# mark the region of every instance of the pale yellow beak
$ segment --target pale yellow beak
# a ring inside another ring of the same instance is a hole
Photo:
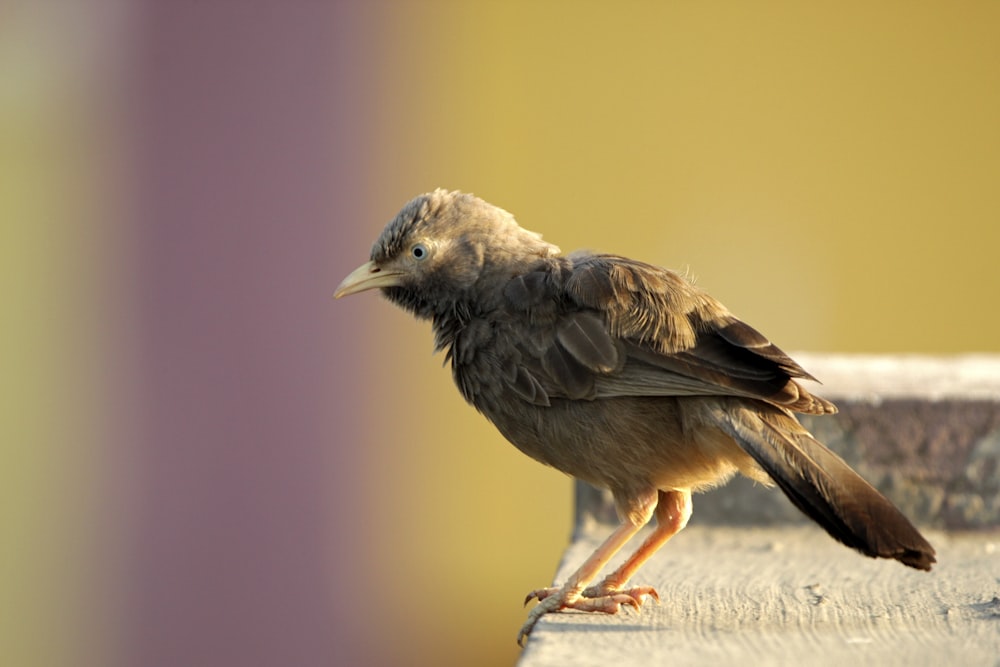
[[[370,260],[350,273],[341,283],[334,294],[335,299],[352,294],[376,288],[397,286],[401,284],[403,272],[383,269]]]

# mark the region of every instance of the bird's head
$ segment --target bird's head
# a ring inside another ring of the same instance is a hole
[[[346,277],[334,293],[336,298],[380,287],[390,300],[422,317],[430,317],[458,303],[486,299],[510,278],[540,258],[558,255],[557,247],[542,240],[540,235],[521,228],[509,213],[469,194],[439,189],[412,199],[388,224],[373,246],[370,260]]]

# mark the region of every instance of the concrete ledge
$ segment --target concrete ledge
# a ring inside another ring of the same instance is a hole
[[[932,573],[918,572],[889,561],[869,559],[848,551],[815,527],[731,527],[691,526],[676,537],[640,571],[638,583],[656,585],[662,602],[648,601],[638,612],[627,611],[615,616],[571,612],[548,615],[539,621],[521,658],[520,667],[694,665],[898,665],[996,665],[1000,654],[1000,534],[926,532],[938,552],[939,562]],[[608,531],[583,533],[570,545],[556,579],[561,582],[594,550]]]
[[[863,356],[828,356],[797,354],[792,356],[824,383],[815,392],[834,401],[841,411],[836,415],[819,417],[798,416],[807,428],[889,498],[917,525],[953,530],[978,529],[1000,527],[1000,357],[980,355],[951,358]],[[726,525],[810,523],[780,492],[739,477],[721,489],[694,496],[694,521]],[[608,493],[577,482],[576,521],[578,527],[590,521],[613,524],[618,521]]]
[[[836,543],[804,517],[779,492],[739,479],[720,489],[695,496],[692,524],[647,564],[636,583],[656,585],[664,604],[647,603],[640,613],[609,616],[568,613],[545,616],[533,632],[520,664],[524,667],[573,664],[694,664],[740,660],[742,664],[837,664],[860,659],[880,664],[994,664],[1000,649],[1000,357],[979,355],[949,358],[795,355],[802,365],[825,383],[815,391],[839,404],[839,415],[802,419],[807,428],[895,502],[921,528],[938,551],[938,564],[930,574],[913,571],[894,562],[867,559]],[[555,580],[561,583],[596,547],[617,521],[608,493],[577,483],[576,530]]]

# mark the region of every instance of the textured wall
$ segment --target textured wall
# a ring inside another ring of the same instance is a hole
[[[952,358],[850,355],[828,356],[806,355],[801,359],[808,370],[829,383],[814,390],[837,404],[840,412],[831,416],[798,415],[802,422],[818,440],[824,443],[890,499],[918,526],[957,531],[1000,528],[1000,357],[980,355]],[[761,525],[810,522],[780,491],[737,477],[722,490],[695,495],[694,523]],[[595,518],[606,523],[618,522],[609,494],[577,482],[577,521]]]

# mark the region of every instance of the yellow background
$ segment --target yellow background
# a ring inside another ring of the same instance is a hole
[[[355,67],[367,70],[367,88],[342,94],[371,96],[367,155],[351,168],[365,171],[364,220],[330,219],[350,240],[372,239],[408,198],[438,186],[471,191],[514,213],[520,222],[568,251],[582,247],[615,252],[682,270],[786,350],[943,354],[1000,350],[997,266],[1000,219],[1000,5],[993,2],[919,3],[679,2],[413,2],[357,4],[367,33]],[[93,394],[95,376],[128,372],[137,352],[117,327],[132,302],[120,293],[128,267],[130,178],[116,161],[117,120],[101,84],[116,55],[100,48],[81,62],[74,30],[102,30],[92,22],[57,21],[49,10],[23,10],[0,20],[0,365],[0,527],[0,649],[5,664],[103,664],[116,653],[118,520],[103,511],[128,480],[116,478],[125,462],[109,459],[107,443],[128,436],[130,416],[115,415],[112,396]],[[370,625],[383,653],[402,664],[511,664],[524,593],[549,582],[570,532],[571,482],[520,455],[461,400],[432,350],[430,329],[369,294],[315,305],[368,332],[365,376],[338,379],[373,424],[364,442],[331,444],[365,449],[365,493],[356,501],[369,533],[354,537],[372,567],[363,573],[379,612]],[[367,240],[353,251],[357,261],[329,269],[337,279],[368,258]]]
[[[410,196],[439,186],[468,190],[512,212],[521,223],[568,251],[581,248],[615,252],[682,270],[786,350],[945,353],[998,350],[1000,205],[1000,7],[986,3],[640,3],[537,3],[412,3],[379,16],[389,34],[374,169],[380,176],[371,191],[371,239]],[[398,428],[369,442],[390,494],[381,508],[388,526],[405,497],[408,519],[391,534],[415,560],[393,585],[412,593],[397,622],[427,654],[470,656],[485,648],[503,665],[513,657],[512,633],[524,618],[519,596],[551,578],[570,530],[571,482],[521,455],[463,403],[431,352],[430,328],[380,302],[371,311],[379,340],[371,355],[377,399],[370,404],[373,420],[385,420],[390,409]]]

